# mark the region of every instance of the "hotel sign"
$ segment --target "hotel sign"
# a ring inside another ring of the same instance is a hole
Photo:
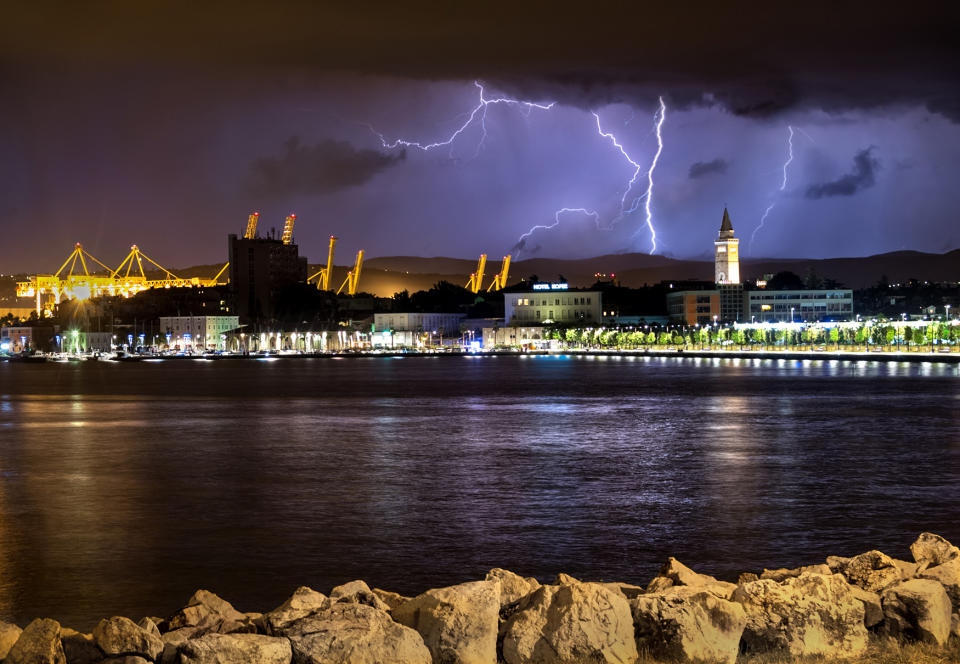
[[[563,290],[567,290],[569,287],[568,283],[562,282],[555,282],[551,283],[539,283],[533,284],[533,290],[538,291]]]

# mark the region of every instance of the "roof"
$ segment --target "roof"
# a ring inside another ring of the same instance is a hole
[[[724,210],[722,222],[720,230],[721,232],[726,231],[733,231],[732,223],[727,209],[725,206]]]

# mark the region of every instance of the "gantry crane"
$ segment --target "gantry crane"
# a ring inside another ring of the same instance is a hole
[[[329,290],[329,283],[333,267],[334,251],[337,238],[331,234],[329,244],[328,259],[326,267],[321,269],[313,275],[309,277],[307,281],[311,281],[317,277],[317,290]]]
[[[248,218],[244,239],[248,239],[250,240],[255,239],[259,217],[259,212],[251,213]]]
[[[347,294],[352,296],[356,294],[361,270],[364,251],[360,250],[357,255],[354,268],[348,272],[347,276],[336,293],[338,295],[343,291],[346,286],[347,290]]]
[[[284,245],[288,245],[292,243],[294,225],[296,220],[296,214],[290,214],[285,219],[282,235],[282,241]]]
[[[475,294],[479,292],[482,286],[487,256],[486,254],[481,254],[478,263],[476,271],[470,275],[466,288]]]
[[[506,286],[511,258],[511,255],[507,254],[502,260],[501,272],[495,275],[488,288],[487,287],[487,292],[498,291]]]

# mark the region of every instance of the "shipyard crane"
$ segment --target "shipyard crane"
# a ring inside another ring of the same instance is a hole
[[[290,214],[285,219],[282,235],[282,242],[284,245],[288,245],[292,243],[294,225],[296,220],[296,214]]]
[[[487,256],[486,254],[481,254],[478,263],[476,271],[470,275],[466,288],[475,294],[479,292],[482,286]]]
[[[498,291],[506,286],[509,270],[511,258],[509,254],[502,258],[501,273],[494,275],[493,279],[487,289],[487,292]]]
[[[307,281],[311,281],[317,277],[317,290],[329,290],[330,277],[333,269],[334,251],[337,238],[331,234],[329,244],[328,259],[326,267],[317,272],[309,277]]]
[[[358,251],[354,268],[348,272],[347,276],[336,293],[338,295],[343,291],[346,286],[347,290],[347,294],[352,296],[356,294],[361,270],[364,250]]]
[[[244,239],[250,240],[255,239],[259,217],[259,212],[255,212],[249,215],[246,228],[244,235]]]

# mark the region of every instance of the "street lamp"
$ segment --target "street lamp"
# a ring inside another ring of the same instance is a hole
[[[794,321],[794,313],[795,307],[791,307],[791,325]]]
[[[952,305],[948,304],[946,305],[945,306],[946,316],[946,320],[949,321],[949,311]]]

